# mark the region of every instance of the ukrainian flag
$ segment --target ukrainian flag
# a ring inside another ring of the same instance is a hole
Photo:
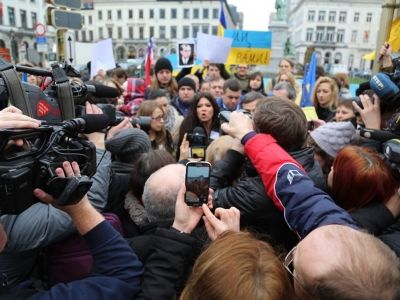
[[[220,2],[221,5],[220,8],[219,20],[219,24],[217,34],[217,36],[223,37],[224,35],[224,31],[227,27],[226,23],[227,24],[224,11],[224,1],[222,0]]]
[[[313,104],[311,100],[311,96],[315,85],[316,79],[316,78],[317,57],[315,52],[313,52],[308,67],[306,67],[305,74],[302,85],[302,98],[300,103],[300,107],[304,107],[313,106]]]

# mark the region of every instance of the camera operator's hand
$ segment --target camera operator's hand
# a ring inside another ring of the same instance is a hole
[[[54,206],[70,215],[78,230],[81,235],[83,235],[92,229],[97,225],[104,220],[101,214],[96,211],[90,203],[86,195],[77,203],[73,205],[62,206],[58,206],[54,205],[54,198],[50,195],[40,189],[35,189],[34,194],[38,199],[46,203],[51,204]],[[71,177],[80,175],[80,171],[79,166],[76,162],[72,162],[72,164],[66,160],[63,164],[63,168],[57,168],[56,173],[58,177]]]
[[[105,148],[105,143],[104,145],[105,138],[105,134],[100,132],[93,132],[95,133],[86,134],[87,138],[95,145],[97,149],[101,149],[104,150]],[[103,112],[97,105],[86,102],[85,105],[86,110],[86,114],[103,114]]]
[[[240,211],[234,207],[228,209],[220,208],[215,209],[215,216],[206,205],[203,205],[202,208],[205,216],[203,218],[207,232],[211,240],[215,240],[219,235],[226,231],[231,231],[240,232]]]
[[[189,158],[189,141],[187,139],[187,133],[185,133],[183,137],[183,139],[180,146],[180,152],[179,161],[184,160]]]
[[[359,95],[363,108],[361,108],[354,100],[352,103],[355,110],[359,113],[366,128],[381,130],[381,119],[380,104],[380,100],[378,96],[374,95],[374,104],[368,95]]]
[[[186,188],[183,184],[178,193],[175,209],[175,218],[172,227],[179,231],[190,234],[198,224],[203,214],[203,211],[201,207],[195,207],[189,206],[184,202]],[[212,192],[210,189],[208,200],[208,207],[212,207]]]
[[[133,128],[133,127],[129,119],[130,118],[125,117],[124,120],[117,125],[110,128],[107,133],[106,138],[106,139],[110,139],[111,138],[117,133],[124,129],[126,129]]]
[[[239,112],[235,111],[231,113],[229,123],[222,123],[221,127],[223,131],[231,136],[240,140],[248,133],[252,131],[253,131],[253,121],[247,116],[241,112]]]
[[[41,122],[28,116],[22,114],[22,111],[17,108],[13,106],[10,106],[0,111],[0,128],[15,128],[13,129],[22,128],[37,128],[39,127]]]

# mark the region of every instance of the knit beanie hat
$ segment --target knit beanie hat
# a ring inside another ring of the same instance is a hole
[[[187,86],[191,87],[195,92],[196,90],[196,85],[193,79],[192,79],[188,77],[183,77],[183,78],[179,80],[178,85],[178,89],[179,89],[183,86]]]
[[[336,157],[337,152],[346,146],[350,144],[355,137],[356,136],[356,132],[355,128],[351,122],[329,122],[313,130],[310,134],[317,145],[328,154],[333,157]]]
[[[173,68],[171,63],[167,58],[163,57],[160,57],[156,62],[155,67],[154,65],[155,74],[156,74],[162,70],[169,70],[171,73],[173,70]]]
[[[111,138],[105,142],[105,148],[113,154],[118,155],[128,153],[147,153],[149,150],[151,145],[148,136],[144,131],[137,128],[127,128],[129,129],[124,129],[117,133]]]

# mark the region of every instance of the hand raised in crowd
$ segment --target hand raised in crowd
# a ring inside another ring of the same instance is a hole
[[[231,149],[236,151],[242,154],[244,154],[244,147],[241,143],[240,140],[236,139],[235,138],[232,142]]]
[[[110,128],[107,133],[106,138],[106,139],[110,139],[111,138],[117,133],[124,129],[133,128],[133,127],[129,119],[130,118],[125,117],[124,120],[117,125]]]
[[[208,235],[211,240],[215,240],[219,235],[226,231],[231,231],[240,232],[240,211],[234,207],[228,209],[220,208],[215,209],[215,216],[206,205],[203,205],[202,208],[205,216],[203,218]]]
[[[41,123],[40,121],[32,118],[28,116],[22,114],[22,111],[17,108],[13,106],[10,106],[0,111],[0,128],[38,128]]]
[[[185,133],[183,137],[182,144],[181,142],[180,148],[180,152],[179,161],[190,158],[189,157],[189,141],[187,139],[187,133]]]
[[[222,123],[221,127],[223,131],[231,136],[240,140],[248,133],[252,131],[253,131],[253,121],[247,116],[241,112],[240,112],[235,111],[230,114],[230,119],[229,123]]]
[[[381,119],[380,104],[380,100],[378,96],[374,95],[374,101],[372,101],[368,95],[359,95],[363,108],[361,108],[354,100],[352,103],[354,108],[360,115],[366,128],[381,130]]]
[[[393,66],[391,54],[392,53],[392,49],[389,43],[385,42],[381,47],[380,52],[380,58],[381,68],[388,68]]]
[[[179,191],[175,207],[175,218],[172,227],[179,231],[186,233],[191,233],[199,222],[203,214],[203,211],[201,207],[195,207],[189,206],[184,202],[186,188],[183,184]],[[204,206],[212,208],[212,190],[210,190],[208,198],[208,204]]]

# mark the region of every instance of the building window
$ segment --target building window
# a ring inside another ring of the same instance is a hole
[[[176,8],[172,8],[171,11],[171,19],[176,19],[177,17],[177,9]]]
[[[99,39],[103,39],[104,37],[103,28],[101,27],[100,26],[98,31],[99,35]]]
[[[359,22],[360,12],[359,14],[358,12],[354,14],[354,20],[353,18],[354,22]]]
[[[108,20],[112,20],[112,10],[108,10],[107,12]]]
[[[330,11],[329,14],[329,20],[328,18],[329,22],[335,22],[336,16],[336,12],[334,11]]]
[[[84,26],[85,23],[85,16],[83,15],[81,15],[81,20],[83,21],[81,21]]]
[[[185,19],[189,19],[190,17],[190,10],[188,9],[184,9],[183,12],[183,18]]]
[[[159,26],[159,38],[161,39],[165,39],[166,37],[166,27],[164,26]]]
[[[176,39],[177,37],[177,26],[171,26],[170,29],[170,38],[172,39]]]
[[[140,26],[142,27],[139,27],[139,38],[142,39],[144,38],[144,27]]]
[[[368,13],[366,18],[366,22],[370,23],[372,20],[372,13]]]
[[[118,27],[117,32],[118,30],[118,39],[122,39],[123,38],[122,31],[122,27]]]
[[[199,32],[199,26],[197,25],[193,25],[192,28],[192,37],[194,38],[196,37],[198,32]]]
[[[218,26],[212,26],[212,35],[217,35],[218,31]]]
[[[324,37],[324,31],[325,31],[323,27],[317,27],[316,34],[316,41],[320,42],[323,41]]]
[[[214,8],[212,11],[212,18],[214,19],[218,19],[219,17],[219,10],[218,8]]]
[[[15,9],[11,7],[8,7],[8,11],[9,23],[10,26],[16,26],[15,15]]]
[[[353,30],[351,34],[351,42],[356,42],[357,40],[357,30]]]
[[[150,26],[149,29],[149,33],[150,37],[154,37],[154,26]]]
[[[370,34],[369,30],[365,30],[367,31],[364,31],[363,41],[364,43],[368,43],[369,41],[369,32]]]
[[[93,23],[93,19],[92,16],[88,16],[88,23],[91,24]]]
[[[121,20],[122,18],[122,11],[121,10],[117,10],[117,16],[118,20]]]
[[[108,27],[107,29],[108,33],[108,38],[113,38],[113,28],[112,27]]]
[[[36,25],[37,21],[37,13],[35,12],[31,12],[32,27],[34,27]]]
[[[129,19],[133,19],[133,10],[131,9],[129,9],[128,13],[128,17]]]
[[[340,53],[336,53],[334,57],[334,64],[341,64],[342,62],[342,54]]]
[[[337,42],[339,43],[343,43],[344,39],[344,37],[345,31],[341,29],[337,31]]]
[[[208,8],[204,8],[203,11],[203,19],[208,19],[209,17],[209,9]]]
[[[183,26],[183,38],[189,38],[189,30],[190,30],[189,26]]]
[[[129,39],[133,39],[134,35],[133,32],[133,28],[131,25],[128,29],[129,33],[128,32],[129,36]]]
[[[149,12],[149,18],[152,19],[154,18],[154,9],[150,9]]]
[[[195,8],[194,10],[193,8],[193,19],[199,19],[199,9]]]
[[[93,40],[93,31],[91,30],[89,30],[89,41],[92,42]]]
[[[205,25],[202,25],[201,29],[203,33],[208,34],[209,34],[209,25],[207,24],[203,24]]]
[[[315,19],[315,11],[311,10],[312,11],[308,11],[308,21],[313,22]]]
[[[313,30],[312,28],[308,28],[306,32],[306,41],[312,41],[313,34]]]
[[[339,22],[343,23],[347,21],[346,20],[347,13],[343,11],[339,13]]]
[[[22,28],[26,29],[27,27],[27,15],[25,10],[20,10],[21,26]]]
[[[84,42],[88,41],[86,39],[86,31],[82,30],[81,34],[82,32],[82,41]]]
[[[325,11],[319,11],[318,17],[318,21],[320,22],[324,22],[325,21],[325,17],[326,13]]]
[[[79,32],[77,29],[75,32],[75,41],[79,41]]]
[[[139,11],[139,19],[143,19],[143,14],[144,16],[143,11],[141,8]]]
[[[101,20],[102,20],[103,14],[102,16],[102,12],[100,9],[98,12],[98,19]]]
[[[159,12],[160,19],[165,19],[166,16],[165,9],[160,9]]]
[[[333,27],[329,27],[327,28],[326,41],[328,42],[332,42],[334,41],[334,37],[335,31],[334,33],[335,28]]]

